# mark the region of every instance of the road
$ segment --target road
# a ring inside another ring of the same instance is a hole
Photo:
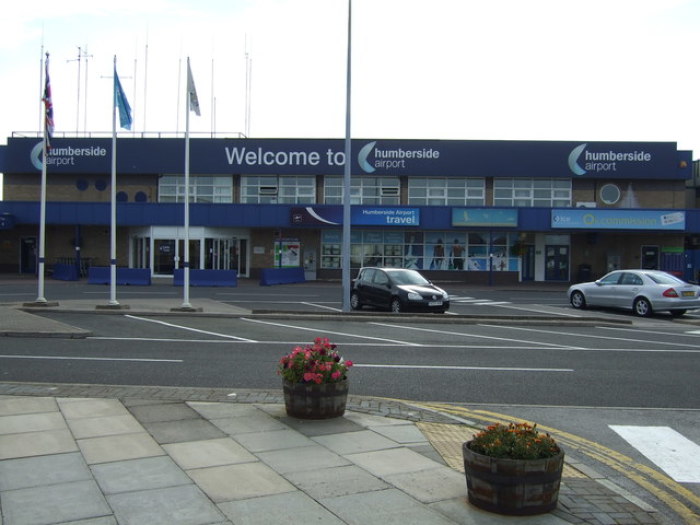
[[[646,454],[629,437],[630,428],[645,434],[675,432],[690,443],[689,453],[700,459],[700,399],[697,379],[700,375],[700,328],[695,313],[682,322],[663,315],[641,320],[623,312],[585,310],[581,313],[570,308],[561,289],[506,290],[464,287],[453,293],[452,313],[424,320],[370,313],[352,321],[336,315],[311,319],[289,319],[258,315],[237,318],[49,313],[43,315],[92,331],[94,335],[84,340],[8,339],[2,341],[0,380],[8,381],[195,386],[280,389],[280,379],[275,373],[277,360],[295,345],[311,341],[316,336],[328,336],[346,357],[357,363],[351,373],[352,394],[406,399],[434,404],[463,419],[509,416],[535,421],[544,428],[599,444],[662,476],[671,476],[683,490],[700,497],[700,468],[686,477]],[[336,284],[310,283],[302,286],[268,287],[243,286],[234,290],[192,289],[192,301],[206,296],[259,311],[336,312],[342,307]],[[582,457],[640,498],[649,495],[619,471],[619,461],[613,453],[593,460],[582,450]],[[53,288],[49,293],[71,298],[93,297],[97,303],[108,297],[106,289],[78,285]],[[149,290],[120,288],[120,299],[125,302],[142,294],[172,297],[182,291],[158,285]],[[468,315],[533,317],[550,321],[547,325],[516,322],[513,317],[469,323],[458,314]],[[4,285],[0,301],[32,299],[31,290]],[[599,322],[576,327],[567,322],[579,316],[595,317]]]

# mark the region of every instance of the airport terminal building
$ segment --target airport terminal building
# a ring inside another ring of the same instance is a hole
[[[697,170],[690,151],[679,151],[673,142],[480,141],[352,139],[351,156],[351,268],[372,265],[417,268],[431,279],[498,284],[532,281],[571,282],[596,278],[615,268],[659,268],[694,281],[700,270],[700,218]],[[116,158],[117,265],[121,267],[149,269],[153,277],[168,277],[183,264],[184,238],[189,238],[190,268],[236,270],[240,277],[257,278],[264,268],[303,267],[307,279],[341,279],[345,145],[343,139],[252,139],[191,136],[190,142],[189,231],[184,235],[185,138],[130,134],[117,139]],[[33,273],[37,271],[42,163],[46,161],[46,269],[57,263],[108,267],[110,259],[112,137],[54,137],[47,159],[43,158],[41,137],[15,135],[0,147],[0,170],[4,175],[4,199],[0,204],[0,272]]]

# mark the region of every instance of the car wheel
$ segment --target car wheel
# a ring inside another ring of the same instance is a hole
[[[586,301],[584,296],[582,292],[578,291],[574,291],[570,297],[570,302],[573,308],[582,309],[586,308]]]
[[[640,297],[635,300],[633,304],[633,310],[636,315],[642,317],[648,317],[652,315],[653,310],[651,305],[649,301],[644,297]]]
[[[358,295],[357,292],[353,292],[351,295],[350,299],[350,303],[351,309],[356,310],[361,310],[363,305],[362,304]]]
[[[683,316],[687,311],[688,310],[681,309],[679,310],[671,310],[670,312],[672,316],[673,317],[677,318]]]
[[[402,312],[403,308],[403,306],[400,300],[401,299],[394,297],[391,302],[390,307],[390,308],[393,313],[398,313]]]

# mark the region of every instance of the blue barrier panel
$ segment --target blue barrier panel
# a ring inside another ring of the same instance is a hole
[[[216,286],[237,287],[237,270],[231,270],[195,269],[190,269],[190,286]],[[173,286],[184,286],[184,269],[175,269],[173,275]]]
[[[305,282],[304,267],[294,267],[292,268],[263,268],[261,271],[260,285],[288,284]]]
[[[68,281],[75,281],[79,280],[78,270],[74,264],[64,264],[58,263],[53,266],[53,272],[52,276],[54,279]]]
[[[116,285],[151,285],[151,274],[150,269],[128,268],[116,268]],[[110,267],[101,267],[91,266],[88,271],[88,284],[110,284]]]

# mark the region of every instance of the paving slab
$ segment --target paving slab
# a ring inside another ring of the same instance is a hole
[[[257,462],[241,464],[190,470],[186,472],[195,482],[213,501],[218,502],[237,500],[295,491],[297,490],[291,483],[265,464]]]
[[[119,400],[115,399],[72,398],[57,398],[60,409],[66,419],[90,418],[106,416],[125,415],[129,413]]]
[[[135,491],[140,491],[191,484],[192,480],[182,471],[170,457],[166,456],[153,457],[93,465],[91,468],[95,478],[100,487],[105,494],[111,494]]]
[[[382,478],[389,475],[430,469],[435,468],[435,462],[416,452],[405,448],[393,449],[345,455],[346,458],[374,475]]]
[[[2,396],[0,399],[0,416],[48,412],[58,411],[58,406],[54,397],[30,397]]]
[[[345,432],[350,432],[363,430],[366,428],[361,425],[343,417],[325,420],[304,420],[285,416],[280,421],[286,425],[307,436],[317,436],[329,434],[337,434]]]
[[[202,440],[225,437],[227,434],[208,421],[201,419],[183,419],[185,420],[143,423],[143,427],[147,430],[158,443],[162,444],[184,442]]]
[[[155,404],[139,406],[133,406],[128,409],[141,423],[177,421],[188,419],[199,419],[201,416],[194,410],[182,401],[181,403],[171,403]]]
[[[78,447],[69,430],[48,430],[46,431],[0,435],[0,460],[6,459],[64,453],[77,451]]]
[[[280,473],[298,472],[322,468],[350,465],[350,461],[320,445],[310,445],[312,446],[300,447],[295,448],[291,454],[288,450],[281,450],[266,452],[262,452],[257,454],[260,459]]]
[[[311,523],[321,523],[325,525],[341,525],[345,523],[339,519],[313,499],[301,492],[293,492],[282,494],[229,502],[219,504],[220,509],[234,524],[256,525],[307,525]]]
[[[109,495],[106,498],[120,524],[137,525],[206,525],[225,522],[225,517],[213,503],[194,485],[183,486]]]
[[[5,416],[0,417],[0,434],[9,434],[27,432],[33,432],[47,430],[67,430],[68,428],[63,418],[59,412],[47,412],[43,413],[22,414]]]
[[[252,416],[260,413],[262,411],[254,405],[248,404],[218,403],[220,402],[187,402],[188,406],[199,413],[203,417],[207,419],[220,419],[233,417]]]
[[[228,437],[224,438],[178,443],[162,445],[165,450],[181,468],[186,470],[200,468],[258,461],[256,457],[233,439]]]
[[[342,455],[395,448],[400,446],[395,442],[370,430],[362,430],[360,431],[325,435],[312,437],[311,439],[338,454]]]
[[[143,432],[143,426],[130,414],[109,416],[89,418],[71,419],[67,420],[70,429],[76,439],[132,433]]]
[[[75,453],[56,454],[0,461],[0,491],[10,490],[92,479],[92,474],[80,453]]]
[[[3,525],[45,525],[111,515],[111,510],[98,486],[94,480],[88,480],[7,491],[2,493]]]
[[[287,428],[283,430],[273,430],[265,432],[243,433],[235,435],[235,439],[250,451],[255,453],[282,449],[287,450],[294,448],[313,445],[314,443],[311,439],[293,430]]]
[[[242,433],[259,432],[274,430],[283,430],[287,428],[284,424],[262,411],[256,413],[251,415],[216,419],[212,419],[211,423],[215,425],[224,432],[230,435],[237,435]]]
[[[418,502],[401,491],[393,488],[385,490],[360,493],[330,498],[322,498],[319,502],[350,525],[454,525],[455,522],[434,510]]]
[[[287,473],[285,477],[301,490],[318,500],[325,498],[341,496],[358,493],[391,488],[388,484],[364,470],[354,465]]]
[[[466,479],[465,475],[445,466],[435,468],[384,476],[385,481],[405,492],[422,503],[432,503],[443,500],[461,497],[466,498],[467,494]]]
[[[164,455],[165,453],[155,440],[148,433],[142,432],[141,433],[125,434],[118,435],[83,439],[77,441],[79,447],[87,463],[91,465],[93,464]]]
[[[403,424],[379,425],[373,425],[368,427],[373,431],[386,437],[398,443],[406,445],[425,444],[429,443],[424,434],[412,423],[407,423]]]

